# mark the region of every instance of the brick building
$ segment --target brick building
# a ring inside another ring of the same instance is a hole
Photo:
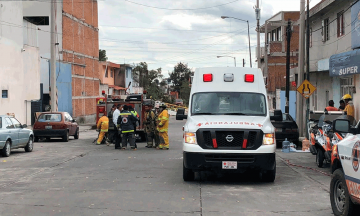
[[[99,67],[99,63],[98,59],[99,55],[98,16],[98,6],[96,0],[66,0],[55,2],[56,20],[56,24],[57,42],[56,48],[57,68],[58,111],[66,111],[70,113],[81,122],[86,122],[91,123],[95,122],[96,106],[96,99],[99,95],[100,82]],[[49,97],[50,45],[50,27],[51,19],[50,12],[51,4],[48,2],[36,1],[24,1],[23,4],[25,18],[39,24],[39,40],[40,56],[41,60],[40,64],[41,82],[44,86],[43,91],[43,105],[49,104]]]
[[[298,62],[299,38],[299,27],[296,23],[300,17],[300,13],[296,11],[283,12],[283,10],[264,22],[266,23],[260,27],[260,32],[265,34],[265,46],[261,48],[261,55],[259,66],[267,79],[267,87],[270,109],[280,109],[281,101],[281,91],[284,91],[286,87],[286,52],[287,50],[286,33],[287,24],[289,19],[293,24],[293,29],[290,47],[290,67],[292,68],[297,66]],[[291,75],[291,81],[296,79],[295,75]],[[290,85],[292,91],[297,89],[291,85]]]

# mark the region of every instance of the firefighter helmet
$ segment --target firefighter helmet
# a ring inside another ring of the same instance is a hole
[[[347,100],[352,99],[351,95],[349,94],[345,94],[342,98],[343,100]]]
[[[167,107],[165,103],[161,103],[160,106],[160,108],[167,108]]]

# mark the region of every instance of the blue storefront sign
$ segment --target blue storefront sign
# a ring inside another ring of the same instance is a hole
[[[352,31],[351,35],[352,39],[352,49],[360,48],[360,1],[358,2],[352,6],[351,11]]]
[[[343,53],[334,55],[331,56],[329,62],[329,70],[330,76],[344,76],[358,74],[360,73],[360,50],[354,50],[347,52]]]

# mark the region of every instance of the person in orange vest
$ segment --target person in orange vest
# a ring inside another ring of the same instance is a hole
[[[108,132],[109,126],[109,120],[107,116],[102,116],[99,120],[97,124],[97,130],[100,131],[99,136],[97,141],[97,145],[100,145],[104,138]],[[106,140],[107,145],[109,145],[109,144]]]
[[[156,149],[160,149],[167,150],[169,149],[169,139],[168,134],[169,116],[168,111],[165,109],[167,108],[165,104],[162,104],[160,107],[160,112],[161,112],[158,117],[157,130],[159,132],[159,136],[160,140],[159,145]]]
[[[331,100],[328,102],[329,106],[324,109],[327,111],[338,111],[338,108],[334,107],[334,102],[335,101]]]

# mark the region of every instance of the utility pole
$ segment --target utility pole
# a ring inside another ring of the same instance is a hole
[[[310,69],[309,54],[310,42],[310,38],[309,15],[309,0],[307,0],[307,18],[306,25],[307,23],[306,38],[306,64],[307,80],[310,81]],[[309,108],[309,104],[310,102],[308,97],[306,100],[307,109],[306,110],[306,135],[308,139],[309,137],[308,130],[307,130],[309,119],[309,112],[310,112]]]
[[[305,46],[304,41],[305,43],[305,0],[301,0],[300,3],[300,17],[299,44],[299,60],[298,58],[299,65],[298,63],[299,72],[298,77],[297,84],[300,85],[303,83],[304,79],[304,74]],[[297,116],[296,118],[299,130],[299,132],[300,136],[304,136],[304,122],[303,99],[302,95],[298,94],[297,93],[297,98],[296,102],[297,108]]]
[[[245,59],[243,59],[243,67],[245,67]]]
[[[55,15],[55,7],[56,1],[53,1],[49,4],[51,4],[51,15],[50,19],[51,31],[51,37],[50,46],[51,50],[50,67],[50,80],[51,92],[50,96],[51,100],[51,111],[56,113],[57,109],[57,103],[56,94],[57,90],[56,83],[56,49],[55,45],[56,41],[55,28],[55,22],[56,24]]]
[[[288,25],[286,30],[287,42],[287,47],[286,64],[286,98],[285,113],[289,114],[289,100],[290,82],[290,47],[292,31],[291,28],[291,22],[289,18],[288,23]]]
[[[259,0],[257,0],[257,4],[255,9],[257,22],[257,58],[258,68],[260,68],[261,49],[260,48],[260,15]]]

